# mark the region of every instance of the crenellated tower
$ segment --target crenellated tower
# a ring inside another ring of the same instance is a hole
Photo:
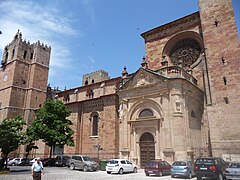
[[[24,118],[27,122],[27,124],[31,124],[31,123],[34,118],[35,110],[42,106],[46,98],[46,93],[47,87],[49,66],[51,50],[51,47],[45,45],[39,41],[32,44],[28,41],[22,39],[22,33],[18,31],[11,42],[4,48],[0,71],[0,121],[6,118],[13,118],[19,115]]]

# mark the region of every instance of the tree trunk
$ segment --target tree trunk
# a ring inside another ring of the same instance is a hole
[[[53,157],[52,156],[52,152],[53,146],[51,144],[50,149],[50,157],[49,158]]]

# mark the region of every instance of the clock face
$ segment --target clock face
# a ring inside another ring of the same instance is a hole
[[[7,81],[8,77],[6,74],[3,79],[5,81]]]

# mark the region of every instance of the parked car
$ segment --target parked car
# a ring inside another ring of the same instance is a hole
[[[194,170],[194,164],[190,161],[176,161],[172,164],[171,173],[171,177],[176,177],[174,176],[182,177],[186,177],[190,179],[195,175]]]
[[[204,177],[210,177],[215,178],[219,180],[221,180],[224,178],[224,174],[227,167],[228,167],[228,163],[223,160],[222,158],[212,157],[203,157],[197,159],[194,164],[194,169],[197,179],[197,180],[201,180],[203,176]]]
[[[10,167],[11,166],[19,165],[20,158],[12,158],[14,159],[9,159],[7,163]]]
[[[160,176],[165,175],[170,175],[171,173],[171,166],[168,162],[160,160],[151,160],[153,161],[149,161],[145,166],[145,172],[146,176],[149,176],[151,174]]]
[[[56,156],[56,158],[55,165],[58,166],[68,166],[69,164],[69,162],[70,156],[63,155],[60,155]]]
[[[106,170],[108,174],[115,173],[124,174],[122,173],[131,172],[137,173],[137,166],[131,162],[125,159],[112,159],[109,161],[108,162],[106,166]]]
[[[32,165],[36,160],[36,158],[34,158],[30,160],[30,164]]]
[[[23,166],[27,166],[31,165],[30,161],[32,161],[28,158],[20,158],[20,160],[18,164],[18,165]]]
[[[49,166],[55,166],[55,163],[56,159],[54,158],[44,158],[42,159],[41,160],[41,161],[44,167]]]
[[[97,171],[99,168],[99,164],[91,159],[89,156],[83,155],[76,155],[72,156],[69,160],[69,166],[71,170],[73,170],[77,168],[82,170],[86,172],[87,171]]]
[[[236,179],[240,180],[240,162],[232,162],[232,164],[231,162],[229,166],[225,171],[225,175],[226,179],[232,179],[236,180]]]

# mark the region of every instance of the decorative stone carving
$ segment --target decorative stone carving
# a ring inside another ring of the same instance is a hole
[[[140,86],[146,84],[146,82],[145,75],[143,74],[141,74],[139,80],[137,84],[137,86]]]
[[[174,65],[179,65],[184,68],[187,67],[189,67],[198,60],[199,57],[201,52],[201,47],[198,42],[194,39],[187,38],[189,39],[185,39],[178,42],[174,45],[170,52],[170,56],[171,60]]]

